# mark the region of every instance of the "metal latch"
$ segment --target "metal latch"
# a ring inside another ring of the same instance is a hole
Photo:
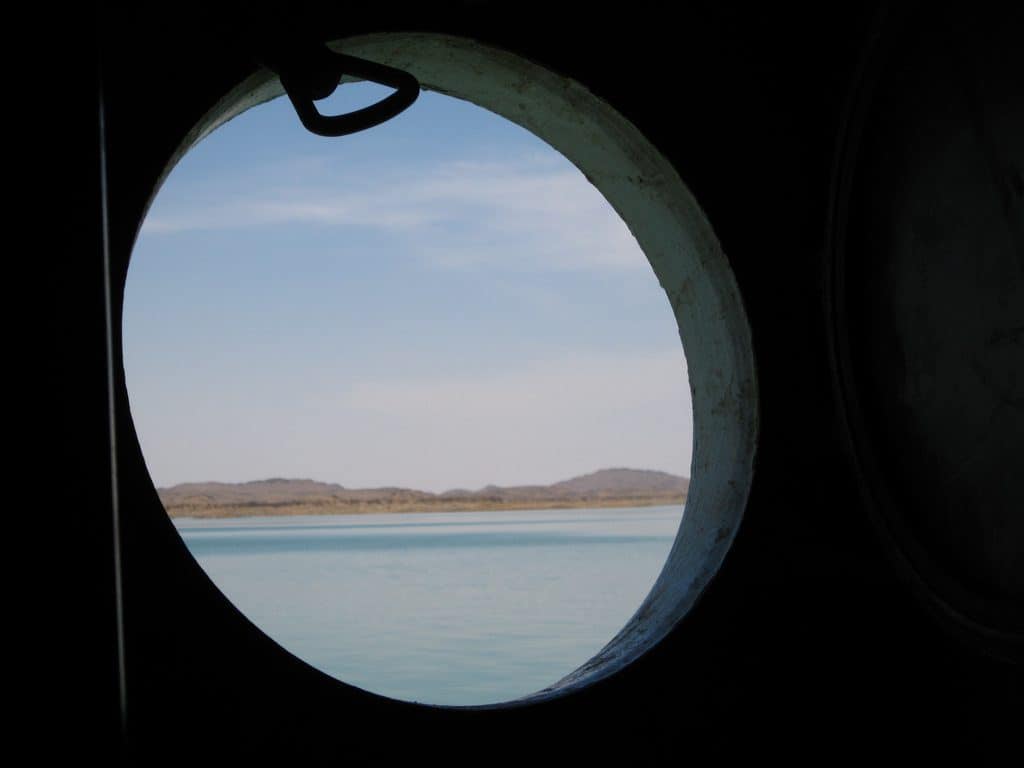
[[[380,124],[399,114],[411,105],[419,95],[420,87],[418,80],[408,72],[367,60],[335,52],[322,43],[290,46],[263,57],[263,63],[278,75],[283,87],[302,123],[311,133],[327,137],[337,137],[357,132]],[[394,88],[395,92],[374,104],[345,114],[329,116],[320,113],[314,102],[332,94],[346,75]]]

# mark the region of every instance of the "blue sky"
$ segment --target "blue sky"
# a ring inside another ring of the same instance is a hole
[[[194,148],[171,173],[146,218],[129,268],[123,321],[125,366],[131,407],[148,467],[157,486],[201,480],[243,481],[273,476],[308,477],[355,487],[398,485],[429,490],[554,481],[607,466],[643,467],[689,475],[692,426],[685,360],[667,299],[628,229],[598,192],[567,160],[524,129],[465,102],[425,91],[411,109],[380,127],[348,137],[327,140],[306,133],[284,98],[253,109],[229,122]],[[349,83],[324,104],[324,111],[339,111],[376,98],[374,86]]]

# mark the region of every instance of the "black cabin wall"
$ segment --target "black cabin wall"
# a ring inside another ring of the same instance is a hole
[[[870,492],[852,457],[841,397],[836,393],[829,335],[830,206],[838,145],[847,125],[849,98],[871,37],[884,28],[900,51],[942,29],[965,8],[880,10],[853,2],[813,12],[718,3],[628,4],[611,14],[583,4],[571,9],[532,3],[313,3],[272,13],[230,8],[190,8],[163,3],[81,10],[64,25],[63,40],[79,65],[67,101],[71,133],[53,146],[57,168],[72,169],[60,192],[71,214],[71,247],[49,254],[43,278],[49,318],[39,326],[49,360],[45,399],[58,421],[46,427],[49,455],[68,470],[53,494],[64,510],[60,573],[68,582],[42,612],[59,629],[60,668],[45,685],[49,711],[67,749],[142,765],[219,757],[237,764],[388,764],[414,760],[478,763],[504,756],[545,764],[560,758],[603,763],[614,755],[638,764],[710,759],[728,764],[769,755],[799,763],[906,759],[977,764],[997,761],[1020,726],[1020,668],[1004,644],[997,652],[937,615],[894,560],[871,512]],[[187,553],[150,485],[130,423],[120,359],[118,323],[121,283],[138,224],[166,164],[195,122],[254,67],[253,42],[285,20],[326,39],[372,31],[421,30],[463,35],[514,51],[580,81],[623,113],[671,159],[712,222],[734,269],[753,330],[762,408],[758,464],[746,516],[727,561],[697,606],[666,640],[628,669],[580,693],[539,705],[483,711],[448,711],[392,702],[344,686],[282,652],[227,603]],[[115,338],[113,364],[120,503],[127,739],[121,737],[103,287],[96,60],[102,61]],[[907,440],[882,452],[891,467],[919,449]],[[1021,493],[1009,486],[986,495],[1012,507]],[[865,270],[850,280],[856,287],[874,284]],[[874,194],[900,196],[906,188],[895,184]]]

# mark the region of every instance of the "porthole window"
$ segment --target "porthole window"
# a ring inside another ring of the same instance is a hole
[[[223,100],[184,145],[141,229],[126,282],[123,327],[125,372],[133,420],[153,482],[192,554],[225,596],[283,648],[345,682],[391,697],[440,705],[489,705],[561,695],[623,667],[677,626],[719,567],[739,523],[750,480],[756,433],[756,388],[746,319],[726,260],[705,217],[670,164],[629,123],[579,85],[517,57],[457,38],[412,33],[341,40],[337,49],[413,72],[427,90],[410,112],[365,134],[327,141],[303,133],[273,77],[258,73]],[[346,83],[336,98],[374,101],[371,85]]]

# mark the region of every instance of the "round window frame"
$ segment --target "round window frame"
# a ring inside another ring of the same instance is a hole
[[[758,436],[758,393],[751,332],[735,276],[707,218],[673,166],[640,131],[613,108],[579,83],[513,53],[466,38],[437,33],[389,32],[348,37],[328,44],[334,50],[412,72],[423,88],[474,103],[527,129],[561,153],[598,189],[631,230],[670,301],[687,361],[693,413],[693,455],[685,511],[666,563],[644,601],[623,628],[590,660],[552,685],[518,699],[490,704],[463,706],[416,704],[441,709],[489,709],[533,704],[569,694],[620,671],[667,636],[695,605],[725,560],[742,520],[752,483]],[[223,97],[197,123],[171,157],[147,202],[146,211],[178,161],[204,137],[244,111],[285,94],[279,79],[264,68],[251,74]]]

